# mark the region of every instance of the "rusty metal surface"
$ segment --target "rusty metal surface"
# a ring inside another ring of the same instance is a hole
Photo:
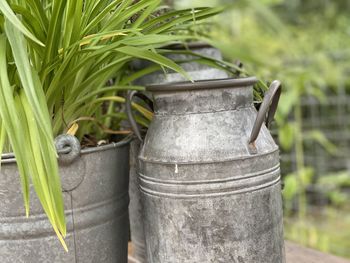
[[[215,89],[215,83],[211,89],[182,91],[153,92],[155,103],[155,115],[147,133],[140,155],[140,186],[145,217],[145,231],[148,263],[201,262],[213,262],[278,263],[285,262],[283,237],[281,187],[280,180],[278,148],[264,124],[255,143],[256,153],[250,154],[248,143],[257,115],[253,104],[252,85],[231,88],[227,87]]]

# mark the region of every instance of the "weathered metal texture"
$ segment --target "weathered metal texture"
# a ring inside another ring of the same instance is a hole
[[[133,243],[133,256],[141,262],[146,262],[145,242],[143,222],[143,216],[141,199],[137,175],[137,162],[139,151],[135,150],[140,147],[140,143],[133,141],[131,145],[130,179],[129,192],[130,198],[129,213],[130,221],[131,239]],[[182,66],[193,80],[226,78],[229,76],[226,72],[193,62],[191,63],[184,63]],[[165,75],[163,72],[157,72],[142,78],[138,81],[139,84],[144,85],[155,83],[168,83],[172,81],[182,81],[186,79],[180,74],[172,72]],[[193,52],[220,60],[222,57],[219,50],[211,47],[201,45],[189,46]],[[189,60],[191,57],[187,55],[177,55],[169,55],[168,57],[176,61],[185,60]],[[138,65],[138,67],[144,67],[148,65]]]
[[[141,142],[136,139],[131,142],[130,147],[130,169],[129,194],[130,198],[129,211],[130,229],[131,235],[131,239],[133,243],[133,248],[132,255],[138,260],[144,261],[146,257],[145,243],[143,221],[143,213],[142,209],[141,198],[137,174],[138,166],[138,156],[141,145]]]
[[[18,170],[14,159],[3,159],[1,168],[0,180],[0,263],[53,263],[75,263],[79,262],[90,263],[104,263],[127,262],[128,224],[128,216],[127,212],[129,200],[127,191],[128,183],[129,141],[124,141],[120,143],[83,150],[80,156],[72,164],[60,165],[66,213],[67,227],[67,235],[66,240],[69,250],[68,254],[64,251],[57,238],[41,207],[32,187],[30,191],[31,195],[31,214],[29,218],[25,217]]]
[[[252,86],[256,81],[255,77],[244,79],[230,79],[222,81],[206,81],[194,83],[181,83],[149,87],[148,90],[153,92],[155,103],[155,116],[150,126],[140,153],[140,186],[145,217],[145,229],[148,263],[200,262],[275,263],[285,262],[283,234],[281,191],[278,148],[264,124],[257,139],[253,144],[256,150],[253,154],[248,142],[258,114],[253,105]]]

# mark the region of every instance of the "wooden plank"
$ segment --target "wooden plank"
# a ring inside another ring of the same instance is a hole
[[[342,258],[327,254],[308,248],[304,247],[288,241],[285,242],[286,253],[287,263],[350,263],[350,260],[347,260]]]
[[[132,257],[130,255],[128,258],[128,263],[142,263]]]
[[[286,255],[287,263],[350,263],[350,260],[347,260],[342,258],[327,254],[308,248],[304,247],[288,241],[285,242]],[[130,256],[129,257],[129,263],[141,263]],[[130,243],[129,246],[129,252],[132,248],[132,246]]]

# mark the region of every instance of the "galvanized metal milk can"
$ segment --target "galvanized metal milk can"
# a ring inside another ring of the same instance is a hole
[[[138,170],[138,156],[141,144],[141,143],[138,139],[134,139],[130,145],[130,153],[129,190],[130,201],[129,206],[130,236],[131,234],[132,248],[132,256],[141,262],[144,262],[146,257],[146,250],[144,233],[143,218],[143,213],[141,201],[141,195],[139,190],[138,177],[137,178]]]
[[[132,255],[141,262],[146,262],[146,250],[144,233],[142,205],[141,202],[141,195],[139,190],[138,175],[138,164],[137,166],[139,151],[143,136],[139,133],[137,128],[136,133],[139,139],[132,142],[130,148],[130,172],[129,193],[130,197],[129,212],[131,238],[133,245],[133,251]],[[214,79],[227,78],[228,75],[225,71],[194,62],[189,62],[181,64],[181,65],[187,72],[191,78],[195,80],[208,79]],[[182,81],[186,79],[181,74],[174,72],[170,72],[164,75],[164,72],[157,72],[145,76],[137,81],[137,84],[145,86],[146,85],[157,83],[168,83],[172,81]],[[191,43],[188,47],[192,52],[203,56],[212,58],[217,60],[221,60],[222,56],[219,50],[206,44],[200,43]],[[175,61],[184,61],[194,59],[194,56],[183,54],[170,54],[167,57]],[[139,68],[147,67],[147,61],[139,62],[138,65],[133,65]],[[182,50],[186,48],[181,45],[177,45],[170,48],[174,50]],[[129,105],[128,115],[131,115],[131,105]],[[131,101],[131,97],[135,95],[134,91],[129,98],[129,102]]]
[[[281,90],[281,84],[275,80],[266,94],[258,114],[253,105],[253,85],[257,80],[253,77],[248,78],[187,82],[148,86],[147,90],[153,93],[155,105],[155,116],[150,126],[140,153],[140,186],[144,211],[148,263],[209,262],[270,263],[285,262],[283,234],[281,190],[278,148],[263,122],[269,123],[275,113]]]

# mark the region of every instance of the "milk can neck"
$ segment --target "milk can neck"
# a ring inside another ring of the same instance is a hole
[[[155,114],[162,115],[192,114],[209,112],[228,111],[232,111],[244,108],[251,107],[253,103],[253,86],[255,78],[251,78],[244,82],[238,83],[238,84],[232,81],[233,85],[223,85],[220,83],[222,80],[217,81],[199,82],[193,84],[187,83],[183,85],[177,84],[173,88],[170,83],[169,86],[164,85],[164,89],[150,89],[153,93],[155,105]],[[211,82],[214,85],[210,85]]]

